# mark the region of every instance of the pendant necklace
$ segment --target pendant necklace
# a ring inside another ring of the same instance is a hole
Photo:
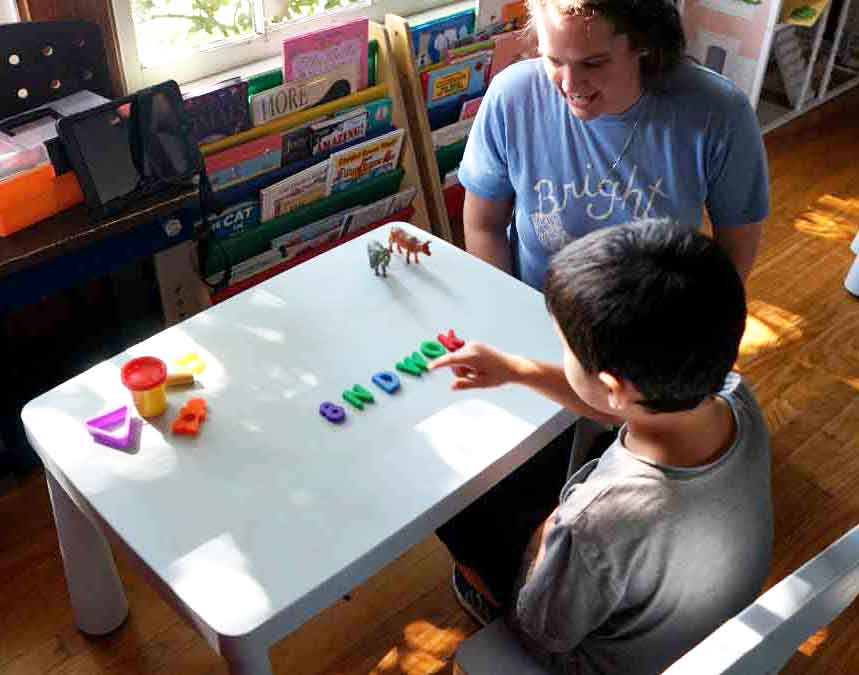
[[[636,117],[631,130],[620,152],[600,181],[596,185],[597,194],[603,194],[602,188],[603,184],[612,182],[616,183],[620,182],[616,169],[625,156],[631,145],[635,136],[637,129],[645,111],[645,104],[648,102],[640,99],[641,107]],[[587,155],[588,165],[589,170],[595,166],[592,160],[588,144],[586,142],[585,147]],[[583,121],[579,120],[580,124],[584,125]],[[648,95],[643,92],[642,97]]]

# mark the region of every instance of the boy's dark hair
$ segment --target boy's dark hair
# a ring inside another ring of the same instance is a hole
[[[721,389],[725,378],[735,362],[746,321],[745,289],[732,261],[717,243],[689,227],[655,221],[642,222],[599,230],[574,241],[552,258],[545,281],[546,304],[586,373],[607,372],[632,382],[645,398],[638,403],[655,412],[672,412],[691,409]]]
[[[617,34],[627,35],[632,46],[645,52],[641,59],[642,84],[647,89],[662,90],[664,76],[683,60],[686,49],[686,40],[680,15],[672,0],[526,0],[531,13],[538,7],[552,7],[563,15],[581,14],[586,15],[598,14],[606,18],[614,27]]]

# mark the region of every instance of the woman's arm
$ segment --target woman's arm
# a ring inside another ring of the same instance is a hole
[[[762,224],[758,222],[739,226],[714,228],[714,239],[719,243],[732,259],[743,282],[745,284],[753,266],[758,250],[762,232]]]
[[[512,264],[506,230],[511,218],[513,203],[512,199],[502,200],[487,200],[466,189],[463,216],[466,250],[472,254],[508,273],[512,273]]]

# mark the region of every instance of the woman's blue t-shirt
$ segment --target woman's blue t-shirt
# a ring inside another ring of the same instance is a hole
[[[458,174],[465,189],[485,199],[515,199],[511,237],[517,277],[540,290],[550,256],[573,239],[597,229],[644,218],[658,218],[700,228],[705,204],[715,229],[762,221],[769,209],[768,174],[760,127],[746,96],[728,79],[691,62],[675,67],[658,91],[647,91],[633,107],[620,115],[604,115],[584,123],[573,115],[559,91],[549,80],[539,58],[512,65],[493,79],[473,125]],[[609,171],[620,155],[614,171]]]

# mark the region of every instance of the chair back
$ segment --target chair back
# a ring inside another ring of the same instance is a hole
[[[0,120],[34,109],[82,90],[89,90],[111,100],[114,96],[107,68],[105,51],[100,28],[96,23],[81,21],[41,21],[0,24]]]
[[[753,674],[777,673],[784,667],[800,645],[816,632],[830,623],[853,602],[859,593],[859,525],[766,592],[754,603],[721,626],[666,670],[664,675]]]

